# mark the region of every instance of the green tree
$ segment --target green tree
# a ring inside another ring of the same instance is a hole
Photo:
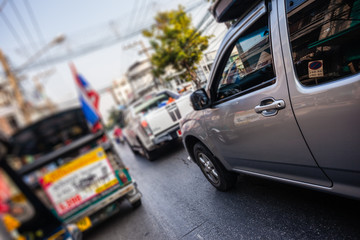
[[[154,52],[151,58],[151,62],[153,67],[153,73],[154,77],[160,77],[165,73],[165,69],[169,66],[179,72],[184,71],[182,77],[188,81],[192,80],[198,89],[200,86],[200,80],[196,73],[196,64],[198,64],[202,57],[203,51],[207,49],[208,45],[208,41],[211,36],[203,36],[201,31],[192,26],[191,17],[186,14],[184,7],[180,6],[175,10],[160,12],[155,16],[155,24],[149,29],[143,31],[143,35],[149,39],[151,47],[153,48]]]
[[[111,108],[109,112],[109,114],[107,128],[111,129],[116,125],[121,128],[123,128],[125,126],[124,117],[124,112],[122,110],[114,109],[116,108]]]

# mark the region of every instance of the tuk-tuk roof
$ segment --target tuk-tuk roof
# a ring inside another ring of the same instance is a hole
[[[72,108],[61,111],[55,113],[44,117],[39,120],[32,123],[24,127],[17,130],[10,138],[11,139],[12,139],[17,135],[24,131],[25,130],[41,124],[52,119],[57,118],[62,115],[73,112],[75,113],[76,112],[82,113],[82,111],[80,107],[75,107],[73,108]]]
[[[46,154],[64,146],[86,135],[91,133],[84,115],[80,108],[74,108],[51,115],[39,121],[33,123],[21,129],[12,136],[10,140],[13,147],[12,153],[17,156],[23,156],[27,155],[40,156]]]

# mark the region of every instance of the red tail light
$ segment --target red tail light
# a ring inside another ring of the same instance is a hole
[[[145,120],[144,119],[141,123],[141,125],[144,130],[148,136],[151,136],[152,134],[151,128],[149,126],[148,122]]]
[[[144,128],[148,127],[148,124],[146,120],[143,120],[141,123],[142,127]]]
[[[128,182],[128,180],[125,174],[124,173],[120,173],[119,177],[122,183],[124,183],[124,184]]]
[[[105,143],[109,141],[108,137],[105,135],[103,135],[102,138],[97,141],[97,144]]]

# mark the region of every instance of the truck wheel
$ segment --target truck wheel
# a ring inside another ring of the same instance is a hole
[[[232,188],[236,184],[237,176],[236,174],[231,172],[227,171],[220,161],[216,159],[210,151],[201,143],[196,143],[193,149],[195,158],[201,170],[209,182],[216,188],[221,191],[226,191]]]
[[[133,153],[133,154],[137,154],[137,152],[126,138],[125,140],[126,144],[128,145],[130,149]]]
[[[142,202],[140,198],[139,200],[138,200],[135,202],[131,204],[134,209],[135,209],[141,206]]]
[[[151,161],[155,160],[154,152],[153,151],[149,151],[145,148],[143,144],[140,140],[139,138],[138,141],[140,144],[141,148],[141,152],[144,157],[148,160]]]

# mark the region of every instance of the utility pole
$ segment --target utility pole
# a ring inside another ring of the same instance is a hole
[[[138,40],[140,41],[135,41],[135,42],[125,47],[124,46],[124,50],[128,50],[128,49],[136,47],[136,45],[140,45],[141,46],[141,50],[138,53],[140,54],[145,53],[146,56],[149,63],[151,64],[151,56],[148,50],[150,49],[148,48],[147,48],[142,40]],[[160,88],[159,87],[157,82],[155,78],[156,77],[153,77],[153,81],[156,89]],[[159,79],[161,84],[162,84],[162,80],[160,79]],[[151,67],[152,69],[152,64]]]
[[[45,101],[45,109],[51,113],[53,113],[56,111],[56,107],[47,95],[44,89],[43,83],[42,85],[38,79],[47,77],[55,73],[55,71],[54,69],[50,69],[50,70],[43,72],[33,77],[33,80],[36,90],[41,96]]]
[[[148,50],[150,49],[148,47],[147,49],[143,41],[141,39],[140,41],[139,39],[138,44],[140,44],[141,48],[142,48],[140,52],[139,50],[139,54],[145,53],[145,54],[149,61],[151,60],[151,56]]]
[[[7,78],[12,88],[14,93],[15,99],[24,117],[24,119],[26,124],[30,123],[30,114],[27,108],[21,91],[17,80],[14,73],[11,70],[7,60],[3,53],[1,49],[0,50],[0,57],[1,65],[2,63]]]
[[[111,85],[108,89],[108,90],[111,94],[111,95],[117,106],[117,107],[121,104],[117,97],[113,87]]]
[[[145,53],[145,54],[147,58],[151,65],[151,56],[148,50],[150,49],[148,47],[147,49],[143,41],[139,39],[138,44],[140,44],[142,49],[139,52],[139,54]],[[155,77],[153,77],[153,81],[155,85],[156,88],[159,89],[159,87]],[[160,84],[163,85],[162,79],[159,76]]]

